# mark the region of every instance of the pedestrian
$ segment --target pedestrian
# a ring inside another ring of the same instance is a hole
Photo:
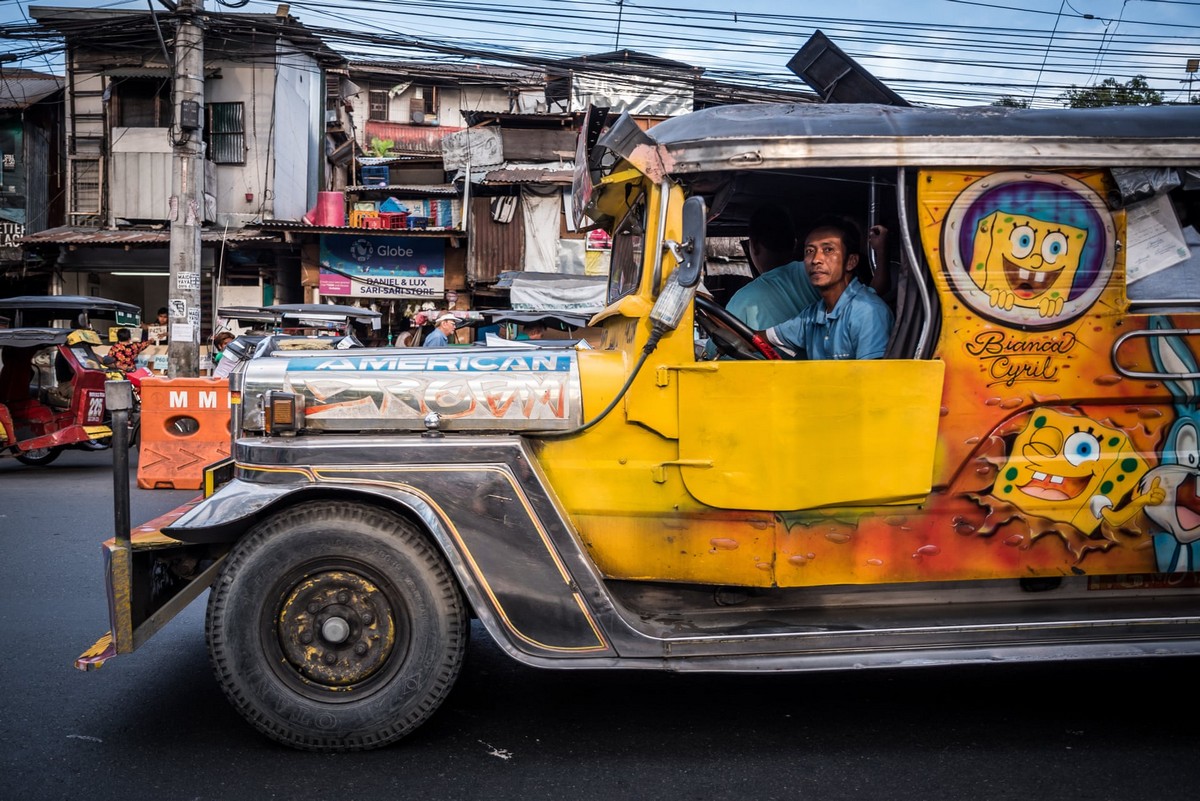
[[[450,337],[454,335],[457,319],[453,314],[447,312],[440,315],[435,321],[435,328],[423,343],[423,347],[442,347],[449,344]]]

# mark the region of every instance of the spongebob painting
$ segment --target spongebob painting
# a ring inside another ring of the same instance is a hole
[[[980,220],[976,228],[970,274],[977,286],[986,293],[992,306],[1006,310],[1019,306],[1037,309],[1040,316],[1047,319],[1062,313],[1068,290],[1077,275],[1088,232],[1084,229],[999,210]]]
[[[956,296],[981,318],[1008,328],[1034,332],[1064,327],[1092,309],[1113,274],[1116,261],[1117,221],[1106,202],[1106,174],[1097,171],[1072,173],[1021,171],[998,172],[945,170],[926,172],[917,190],[923,210],[924,241],[930,263],[943,263],[945,279]]]
[[[1070,415],[1054,409],[1038,409],[1014,441],[1007,461],[1001,469],[993,494],[1033,515],[1069,525],[1085,535],[1094,533],[1103,521],[1114,528],[1124,525],[1146,506],[1161,503],[1166,495],[1156,482],[1139,491],[1137,484],[1148,471],[1148,466],[1132,446],[1125,432],[1083,416]],[[1118,509],[1117,502],[1132,492],[1130,500]]]

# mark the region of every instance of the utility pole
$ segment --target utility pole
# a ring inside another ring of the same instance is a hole
[[[200,276],[201,272],[201,228],[203,217],[203,185],[204,33],[196,17],[204,10],[204,0],[178,0],[179,23],[175,41],[172,132],[174,151],[174,170],[170,211],[168,378],[199,376],[199,347],[201,312]]]

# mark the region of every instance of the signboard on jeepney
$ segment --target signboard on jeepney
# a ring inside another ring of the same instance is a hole
[[[442,239],[369,235],[339,235],[321,235],[319,288],[322,295],[388,298],[441,298],[444,294],[444,245]]]

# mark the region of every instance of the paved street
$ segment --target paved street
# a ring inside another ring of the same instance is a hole
[[[478,628],[459,685],[431,722],[397,746],[361,755],[316,755],[286,750],[257,735],[227,704],[210,673],[203,638],[203,604],[197,603],[140,650],[88,675],[74,671],[71,661],[106,628],[98,542],[111,532],[111,454],[70,452],[47,469],[28,468],[11,459],[0,460],[0,532],[3,539],[0,678],[5,689],[0,738],[0,785],[5,799],[535,799],[1048,798],[1164,798],[1192,794],[1200,779],[1193,710],[1200,659],[797,676],[670,676],[646,673],[546,672],[516,665],[491,645]],[[133,491],[135,523],[166,510],[193,492]]]

